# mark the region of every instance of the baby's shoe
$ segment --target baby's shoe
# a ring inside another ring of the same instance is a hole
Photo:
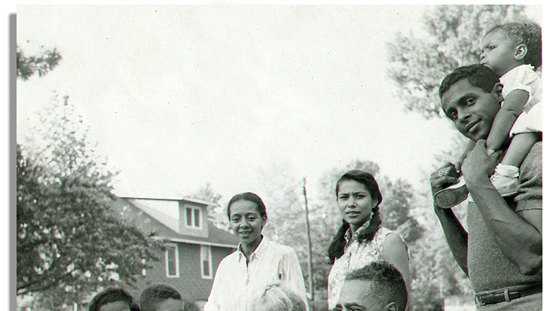
[[[439,191],[434,194],[434,198],[435,202],[438,207],[448,209],[446,208],[451,208],[463,202],[467,198],[469,193],[463,178],[464,177],[460,176],[457,183]]]
[[[519,171],[518,167],[507,165],[499,164],[495,169],[493,176],[491,176],[491,181],[493,185],[502,196],[504,197],[516,194],[519,189]]]

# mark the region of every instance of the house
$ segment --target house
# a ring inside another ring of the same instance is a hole
[[[125,220],[131,222],[146,233],[152,232],[163,241],[165,248],[157,257],[159,261],[153,263],[153,268],[142,271],[142,276],[137,283],[137,288],[133,294],[137,298],[143,289],[152,284],[161,283],[173,286],[180,292],[185,300],[201,305],[208,300],[216,270],[222,259],[234,251],[238,244],[238,239],[230,233],[215,227],[208,219],[208,209],[209,203],[200,200],[185,198],[154,198],[132,197],[119,197],[114,206],[119,209]]]

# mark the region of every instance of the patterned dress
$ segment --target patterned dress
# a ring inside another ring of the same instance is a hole
[[[344,280],[347,273],[363,267],[375,261],[385,261],[381,253],[383,241],[394,232],[384,227],[380,227],[371,241],[366,241],[359,243],[356,238],[361,230],[365,230],[368,222],[361,226],[357,231],[353,238],[351,238],[351,228],[346,234],[347,243],[344,253],[340,258],[336,259],[330,271],[328,279],[328,302],[329,310],[333,309],[337,303]]]

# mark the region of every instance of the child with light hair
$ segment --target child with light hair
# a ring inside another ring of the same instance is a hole
[[[489,155],[499,151],[506,150],[491,179],[492,184],[502,197],[512,196],[518,193],[519,185],[519,168],[533,145],[542,139],[542,104],[541,100],[542,84],[540,76],[536,71],[542,66],[541,30],[540,26],[534,23],[519,23],[515,22],[494,26],[483,36],[481,43],[481,50],[480,63],[492,69],[500,80],[499,84],[495,85],[501,95],[501,106],[494,120],[486,142],[487,151]],[[465,200],[468,194],[464,181],[461,177],[458,183],[440,191],[434,195],[436,202],[440,207],[449,208]],[[449,119],[460,121],[471,136],[475,136],[480,130],[481,119],[476,115],[459,114],[457,109],[451,108],[445,113]],[[462,162],[475,144],[471,141],[458,162],[459,169]],[[467,106],[475,104],[477,98],[470,96],[458,104]]]
[[[295,293],[283,285],[278,283],[267,286],[259,296],[251,300],[249,304],[248,310],[267,311],[306,311],[306,306],[304,301]]]

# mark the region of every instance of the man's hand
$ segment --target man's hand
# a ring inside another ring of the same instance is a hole
[[[485,140],[480,139],[476,143],[474,147],[467,156],[462,165],[462,172],[465,180],[467,184],[481,180],[488,177],[492,175],[497,164],[501,153],[500,151],[494,152],[489,155],[486,147]]]

